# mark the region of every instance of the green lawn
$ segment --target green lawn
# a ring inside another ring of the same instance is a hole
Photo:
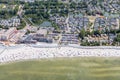
[[[37,61],[31,61],[19,62],[3,65],[0,66],[0,80],[120,80],[120,58],[61,58],[57,59],[45,59]]]

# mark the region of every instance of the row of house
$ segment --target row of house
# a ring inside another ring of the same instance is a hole
[[[106,29],[110,30],[113,29],[111,30],[119,29],[119,19],[117,18],[107,18],[103,17],[99,17],[95,19],[94,26],[94,30],[104,30],[105,32]]]
[[[57,15],[54,16],[51,16],[50,19],[51,20],[55,22],[57,24],[58,24],[59,27],[61,31],[67,31],[68,29],[68,20],[67,19],[69,18]]]
[[[62,34],[62,37],[60,41],[61,44],[79,44],[78,34]]]
[[[4,19],[6,20],[2,19],[0,20],[0,24],[1,26],[10,27],[16,27],[20,25],[20,19],[17,17],[13,17],[9,19]]]
[[[115,37],[117,36],[113,34],[109,34],[109,38],[108,35],[104,34],[101,34],[101,36],[91,36],[85,37],[84,41],[93,42],[98,42],[105,43],[109,43],[107,42],[112,43],[113,42]]]
[[[92,26],[94,30],[104,30],[104,32],[107,28],[108,30],[113,29],[119,29],[119,21],[120,19],[117,17],[111,17],[97,16],[94,21],[95,22],[91,22],[89,18],[86,16],[82,17],[84,16],[77,16],[69,15],[68,17],[54,16],[53,15],[50,19],[56,23],[56,25],[57,23],[61,31],[63,31],[71,33],[75,33],[79,30],[84,29],[85,30],[89,30]],[[92,23],[93,25],[93,26],[89,24]]]
[[[69,27],[71,32],[77,32],[75,31],[83,29],[87,30],[89,25],[89,19],[86,17],[81,17],[77,16],[77,17],[70,16],[68,21]]]

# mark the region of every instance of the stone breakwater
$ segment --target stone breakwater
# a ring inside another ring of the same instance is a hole
[[[88,48],[90,47],[85,48],[81,48],[67,47],[60,47],[62,48],[58,47],[54,48],[55,47],[51,48],[37,48],[33,47],[23,46],[23,47],[12,49],[7,49],[0,54],[0,61],[1,65],[3,63],[13,62],[16,61],[20,61],[34,59],[41,59],[52,58],[67,57],[120,57],[120,49],[118,48],[104,48],[106,49],[102,48]],[[0,51],[2,51],[1,48]]]

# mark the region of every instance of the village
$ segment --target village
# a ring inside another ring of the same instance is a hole
[[[60,45],[65,45],[74,44],[84,46],[98,46],[102,45],[106,46],[113,45],[119,45],[120,39],[119,41],[120,23],[120,19],[119,12],[120,5],[118,5],[119,1],[112,1],[106,0],[106,2],[98,2],[94,1],[94,2],[90,0],[86,0],[86,3],[84,3],[85,2],[81,0],[81,2],[85,4],[83,5],[85,6],[79,6],[80,3],[79,2],[75,2],[75,0],[72,0],[68,2],[71,2],[69,12],[63,13],[63,14],[67,16],[60,15],[59,13],[54,14],[50,14],[49,19],[42,19],[45,21],[39,20],[43,22],[41,24],[45,22],[48,22],[48,23],[45,23],[45,25],[39,25],[39,26],[35,24],[32,18],[27,18],[28,16],[29,15],[25,13],[29,13],[27,9],[27,6],[20,5],[17,7],[18,9],[17,15],[7,19],[1,19],[0,22],[0,28],[1,26],[0,33],[0,42],[3,44],[28,44],[45,43],[54,43]],[[26,2],[23,4],[26,4],[27,2],[28,5],[36,3],[37,0],[21,0],[21,2]],[[67,5],[68,0],[63,0],[60,2],[66,2]],[[107,6],[103,8],[105,9],[103,10],[104,9],[100,6]],[[64,9],[67,9],[66,4]],[[57,1],[53,0],[52,3]],[[87,8],[86,5],[86,4],[89,4]],[[98,4],[96,5],[92,6],[94,5],[92,4]],[[112,4],[113,5],[108,5],[108,4]],[[61,9],[62,8],[58,9],[61,10]],[[82,7],[84,8],[79,8]],[[49,23],[50,23],[50,25],[48,24]]]

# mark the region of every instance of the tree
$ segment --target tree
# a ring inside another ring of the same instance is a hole
[[[3,28],[2,24],[1,26],[0,24],[0,28]]]
[[[116,42],[120,43],[120,32],[114,40]]]
[[[99,30],[95,30],[97,31],[94,31],[94,35],[100,35],[101,34]]]
[[[85,31],[86,30],[82,29],[79,34],[79,37],[83,40],[85,36]]]

